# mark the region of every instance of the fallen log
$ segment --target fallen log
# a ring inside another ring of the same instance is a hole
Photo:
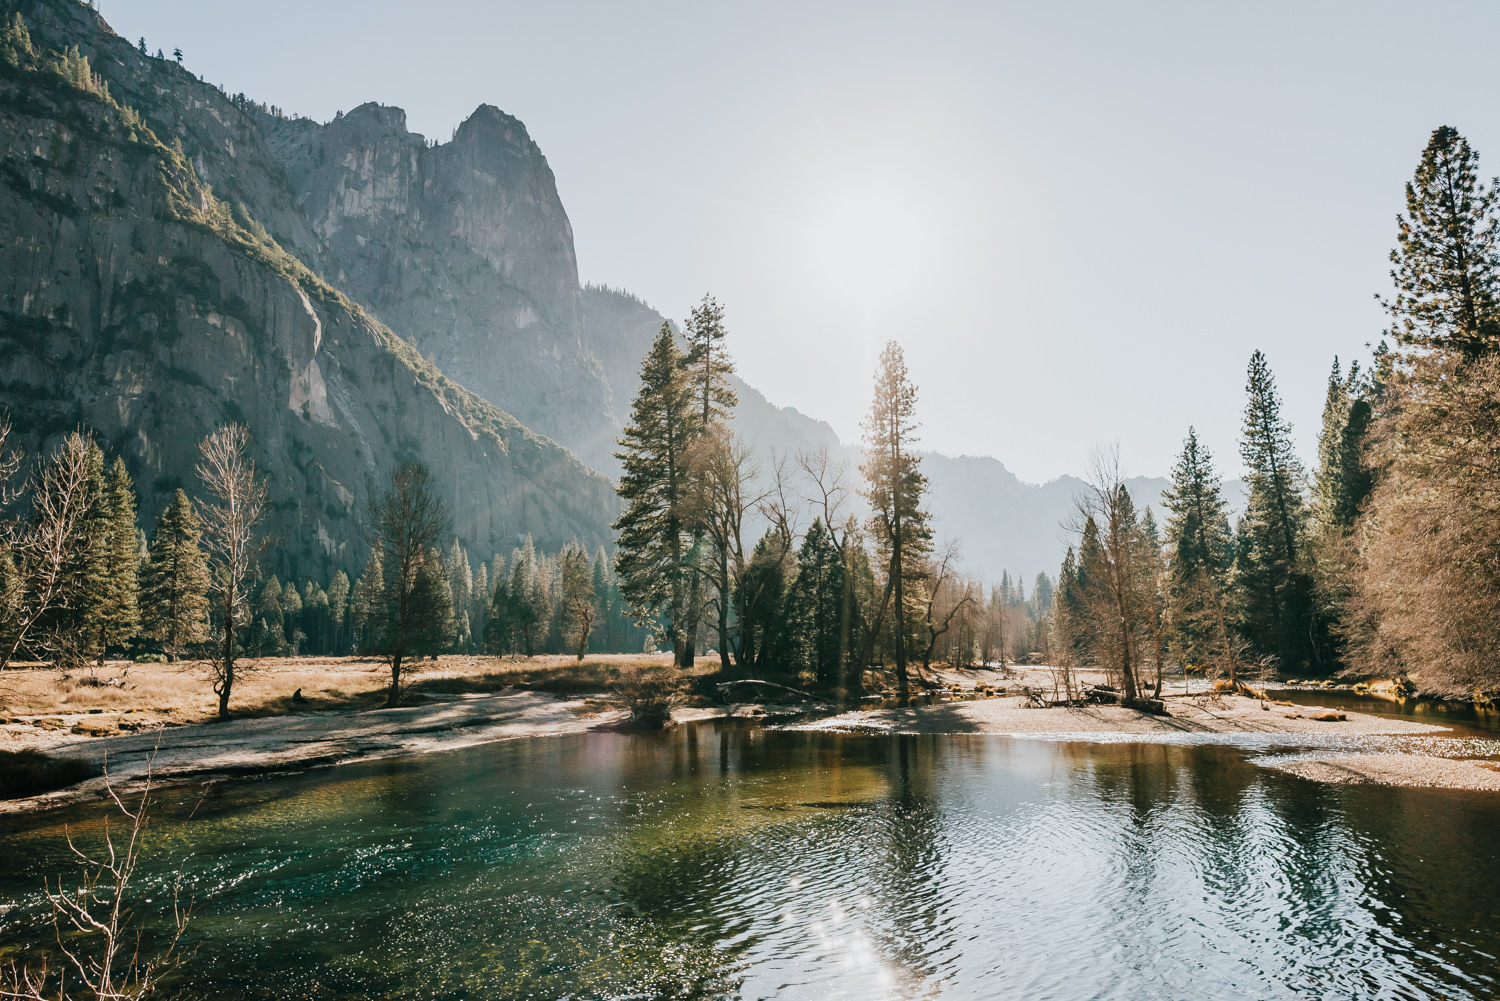
[[[759,679],[738,679],[718,683],[716,687],[721,698],[727,701],[732,686],[745,686],[761,688],[792,695],[802,699],[811,700],[816,697],[810,693],[781,684]]]

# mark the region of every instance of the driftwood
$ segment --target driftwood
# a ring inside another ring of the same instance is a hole
[[[1142,697],[1128,699],[1116,689],[1103,685],[1085,685],[1084,690],[1088,701],[1098,704],[1112,704],[1156,715],[1167,715],[1164,701],[1158,698]]]
[[[1041,708],[1078,707],[1086,704],[1087,700],[1083,698],[1063,699],[1049,699],[1044,689],[1031,688],[1023,685],[1021,691],[1025,697],[1027,707]]]
[[[718,683],[716,687],[721,698],[727,702],[733,686],[748,686],[753,688],[768,689],[776,692],[789,694],[805,700],[811,700],[815,697],[810,693],[788,686],[768,681],[756,679],[737,679]]]

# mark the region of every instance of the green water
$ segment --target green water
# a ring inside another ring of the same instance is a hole
[[[1500,796],[1313,784],[1252,763],[1276,745],[1073,743],[975,736],[865,737],[761,731],[728,726],[684,727],[663,735],[594,734],[520,741],[277,780],[163,793],[140,885],[144,918],[159,914],[176,873],[196,906],[182,983],[193,998],[948,998],[1472,998],[1500,996]],[[95,839],[103,810],[89,809],[0,825],[0,947],[13,953],[50,942],[39,891],[44,876],[69,870],[61,825]]]

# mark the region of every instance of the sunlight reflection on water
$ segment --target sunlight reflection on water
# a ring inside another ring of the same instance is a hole
[[[1246,998],[1489,997],[1499,990],[1500,925],[1490,891],[1500,873],[1496,799],[1478,794],[1319,785],[1254,766],[1255,753],[1297,753],[1293,744],[1065,742],[970,736],[889,737],[770,732],[698,725],[655,737],[597,734],[508,743],[211,790],[174,790],[164,794],[142,892],[163,901],[179,860],[186,890],[197,898],[195,998],[849,997]],[[0,948],[43,945],[41,878],[67,869],[61,823],[95,837],[101,810],[80,810],[0,827]]]

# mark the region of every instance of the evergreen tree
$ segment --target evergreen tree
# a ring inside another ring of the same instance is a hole
[[[13,68],[30,67],[36,55],[28,30],[19,12],[13,12],[6,21],[3,29],[0,29],[0,61]]]
[[[86,503],[70,564],[69,600],[65,604],[58,633],[63,647],[74,646],[79,657],[98,657],[101,664],[104,656],[104,636],[109,624],[109,602],[112,586],[110,577],[113,557],[112,533],[113,521],[109,505],[108,480],[102,452],[91,437],[84,436],[86,451]]]
[[[900,695],[908,695],[907,661],[909,636],[914,616],[908,606],[909,584],[919,579],[933,539],[929,516],[922,504],[928,480],[920,471],[920,461],[913,451],[918,425],[915,419],[916,387],[910,382],[900,345],[893,341],[884,346],[876,376],[874,398],[863,426],[866,448],[862,469],[867,485],[865,494],[874,511],[871,528],[886,577],[885,594],[876,620],[882,619],[890,606],[892,646]],[[879,621],[871,632],[879,633]]]
[[[1319,464],[1316,476],[1311,514],[1320,531],[1349,533],[1374,485],[1374,471],[1366,465],[1364,452],[1373,414],[1369,391],[1362,381],[1358,364],[1353,365],[1347,376],[1342,376],[1339,361],[1335,358],[1327,386],[1322,430],[1319,441]]]
[[[1164,498],[1168,512],[1166,544],[1169,555],[1166,576],[1167,612],[1172,648],[1185,667],[1220,663],[1232,681],[1237,679],[1229,595],[1235,550],[1220,481],[1209,452],[1201,446],[1191,427]]]
[[[693,309],[686,326],[687,353],[681,361],[690,382],[697,412],[699,433],[705,432],[712,426],[728,420],[737,404],[737,396],[727,381],[734,370],[723,343],[725,339],[724,310],[713,297],[706,295],[698,306]]]
[[[343,570],[338,570],[326,591],[332,632],[329,642],[331,652],[337,655],[347,654],[352,649],[352,639],[349,628],[351,618],[350,607],[351,586],[349,578]]]
[[[512,605],[508,581],[504,575],[497,572],[495,585],[493,591],[485,628],[484,639],[487,652],[503,655],[514,651],[514,627],[512,619]]]
[[[512,554],[510,579],[507,590],[508,604],[507,617],[514,635],[514,649],[530,657],[535,655],[539,632],[547,626],[543,603],[535,600],[539,577],[533,539],[528,535],[522,547]]]
[[[284,627],[282,600],[283,589],[277,575],[272,575],[259,590],[252,610],[253,620],[251,635],[251,646],[263,656],[280,656],[286,651],[287,643]]]
[[[1255,351],[1249,366],[1241,455],[1247,469],[1248,493],[1246,512],[1240,523],[1236,568],[1243,599],[1243,625],[1249,645],[1263,655],[1276,657],[1286,670],[1318,665],[1318,645],[1311,640],[1317,626],[1313,619],[1312,585],[1303,550],[1309,511],[1303,494],[1304,469],[1293,451],[1290,426],[1282,418],[1273,377],[1261,352]]]
[[[201,531],[196,513],[184,492],[179,488],[157,522],[142,580],[141,609],[145,634],[161,644],[169,659],[175,661],[189,646],[208,640],[208,596],[212,583],[206,558],[200,547]]]
[[[289,579],[283,587],[281,601],[283,634],[285,637],[289,654],[295,657],[302,652],[302,646],[306,639],[306,634],[303,625],[304,604],[295,582]]]
[[[454,619],[455,642],[460,650],[467,650],[470,645],[470,617],[469,612],[474,583],[469,556],[455,536],[445,558],[445,568],[448,575]]]
[[[688,510],[691,481],[688,455],[697,437],[700,422],[691,385],[685,377],[683,363],[670,327],[664,324],[643,364],[640,388],[633,404],[631,418],[620,439],[623,470],[617,487],[625,508],[613,527],[619,533],[616,563],[620,591],[637,621],[644,626],[660,621],[671,644],[676,666],[688,666],[696,623],[691,617],[691,567],[694,547]]]
[[[136,519],[137,509],[133,485],[123,460],[117,457],[110,468],[105,495],[105,511],[109,520],[107,528],[106,556],[107,575],[104,590],[105,606],[102,610],[100,643],[102,656],[103,647],[125,647],[139,632],[139,549]]]
[[[434,545],[426,549],[417,568],[415,584],[409,598],[412,623],[411,649],[416,653],[426,655],[434,659],[454,641],[455,633],[454,607],[451,587],[443,555]]]
[[[1406,187],[1407,213],[1398,217],[1398,245],[1390,254],[1396,298],[1382,303],[1398,324],[1393,332],[1400,343],[1410,346],[1452,349],[1470,357],[1493,350],[1500,342],[1500,319],[1497,315],[1497,299],[1500,293],[1500,233],[1495,216],[1498,181],[1487,188],[1477,179],[1478,158],[1458,131],[1446,125],[1434,130],[1412,180]]]
[[[382,625],[383,603],[383,578],[382,554],[380,547],[373,547],[363,570],[357,579],[352,593],[350,613],[352,623],[358,634],[355,646],[362,652],[372,652],[376,649]]]
[[[788,565],[788,554],[791,547],[790,540],[777,528],[767,529],[755,546],[739,584],[741,592],[737,597],[737,605],[741,610],[739,663],[744,666],[753,666],[763,670],[770,666],[772,657],[779,649],[783,604],[789,575],[793,571]]]
[[[592,649],[596,652],[608,651],[619,652],[620,637],[615,634],[614,619],[616,610],[612,582],[609,575],[609,563],[607,555],[602,544],[595,553],[591,568],[593,590],[599,605],[598,624],[592,634]]]
[[[846,586],[844,555],[820,519],[815,519],[805,536],[797,555],[796,574],[786,597],[782,628],[787,656],[786,669],[825,690],[833,690],[841,686],[844,656],[842,611]]]

